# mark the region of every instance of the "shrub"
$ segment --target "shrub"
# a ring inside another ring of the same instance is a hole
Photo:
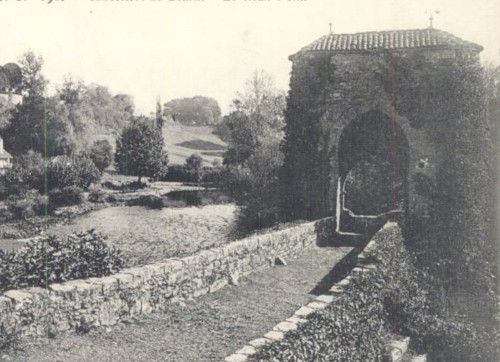
[[[222,177],[222,172],[223,172],[221,167],[202,167],[196,171],[184,164],[185,165],[174,165],[168,166],[168,171],[165,177],[161,178],[162,180],[174,182],[184,182],[188,183],[193,182],[197,182],[210,183],[216,186],[220,185]]]
[[[19,341],[21,334],[21,330],[16,321],[14,321],[12,316],[8,316],[8,321],[5,320],[5,318],[0,318],[0,352],[9,349],[14,349]]]
[[[111,146],[107,140],[96,140],[92,145],[89,151],[89,156],[95,165],[101,172],[108,167],[111,163],[113,155]]]
[[[135,181],[127,183],[119,184],[118,185],[110,181],[106,181],[101,184],[101,185],[106,188],[112,190],[125,192],[127,191],[131,191],[146,188],[148,183]]]
[[[77,205],[83,203],[83,191],[80,187],[74,186],[67,186],[59,190],[56,188],[51,190],[49,193],[49,200],[52,204],[52,205],[56,207]]]
[[[104,203],[106,200],[106,193],[100,187],[96,186],[93,186],[89,188],[89,192],[88,199],[90,202],[97,203]]]
[[[413,347],[420,353],[427,353],[431,361],[497,361],[497,335],[488,334],[481,328],[467,321],[449,317],[444,318],[434,313],[427,297],[426,276],[413,266],[413,260],[403,244],[403,240],[399,229],[381,230],[376,236],[377,247],[365,261],[377,264],[376,270],[359,274],[354,277],[341,298],[320,311],[310,316],[308,323],[299,326],[297,330],[287,333],[284,339],[265,346],[253,356],[251,360],[268,361],[297,361],[314,360],[337,361],[371,361],[382,360],[384,353],[384,337],[391,326],[391,332],[411,337]]]
[[[283,340],[265,346],[254,355],[250,360],[264,361],[381,361],[386,353],[385,342],[388,334],[383,305],[379,295],[384,285],[375,283],[368,277],[362,275],[359,279],[355,279],[340,300],[331,304],[322,311],[317,312],[311,315],[307,323],[300,325],[297,330],[289,332]]]
[[[20,196],[15,196],[10,197],[7,201],[7,209],[10,214],[12,218],[26,220],[38,215],[43,215],[47,212],[51,212],[53,210],[47,206],[48,200],[46,196],[39,195],[36,190],[31,190]]]
[[[1,183],[0,197],[5,198],[11,195],[20,195],[27,192],[32,189],[36,189],[42,194],[44,190],[44,160],[40,154],[32,151],[30,151],[25,154],[15,158],[13,167],[6,170],[4,174],[0,176],[0,185]]]
[[[35,286],[43,287],[47,284],[56,283],[77,279],[106,276],[115,273],[123,267],[123,260],[120,253],[116,248],[107,246],[102,236],[96,234],[93,229],[85,232],[70,235],[66,238],[62,239],[54,235],[30,240],[23,248],[12,251],[0,251],[0,291],[11,289]]]
[[[68,156],[60,156],[56,157],[49,162],[47,169],[47,184],[49,189],[59,188],[61,189],[67,186],[77,186],[86,189],[100,178],[101,174],[90,158],[84,154],[78,154],[80,155]]]
[[[194,176],[192,176],[195,180],[195,182],[200,182],[202,176],[201,172],[203,160],[201,156],[197,154],[192,154],[186,159],[185,164],[186,169]]]

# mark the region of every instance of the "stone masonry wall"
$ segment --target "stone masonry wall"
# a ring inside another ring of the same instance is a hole
[[[112,325],[129,316],[144,313],[168,310],[169,300],[176,297],[195,297],[214,292],[230,283],[236,283],[239,277],[248,274],[257,268],[270,265],[277,256],[292,258],[296,256],[304,249],[316,243],[322,226],[312,222],[286,229],[235,241],[221,247],[202,251],[194,255],[178,259],[173,258],[161,263],[126,269],[117,274],[107,277],[70,281],[65,283],[50,285],[48,289],[34,288],[6,291],[0,298],[0,333],[7,334],[20,333],[25,336],[48,335],[72,329],[84,329],[89,327]]]

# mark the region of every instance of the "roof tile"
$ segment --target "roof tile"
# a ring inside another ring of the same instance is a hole
[[[299,52],[330,51],[345,51],[368,50],[401,49],[409,48],[438,47],[468,47],[480,52],[483,48],[476,44],[461,39],[451,34],[441,30],[430,28],[425,29],[401,30],[373,32],[369,32],[350,34],[330,34],[322,37],[305,47]]]

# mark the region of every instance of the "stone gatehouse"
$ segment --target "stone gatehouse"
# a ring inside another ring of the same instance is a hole
[[[439,185],[442,169],[446,167],[449,142],[453,143],[453,125],[456,118],[461,116],[463,107],[474,107],[471,94],[463,91],[467,86],[470,69],[479,67],[479,53],[483,48],[439,29],[423,29],[325,35],[289,57],[293,64],[287,110],[286,140],[284,145],[285,159],[284,179],[286,183],[282,207],[290,218],[315,218],[335,214],[344,231],[356,231],[355,218],[373,218],[388,213],[397,213],[418,218],[428,218],[430,201]]]

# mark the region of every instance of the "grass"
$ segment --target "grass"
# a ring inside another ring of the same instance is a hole
[[[111,207],[92,212],[77,218],[68,224],[50,227],[47,233],[61,235],[92,228],[108,236],[108,242],[114,245],[122,251],[128,266],[143,265],[173,257],[180,257],[192,254],[201,250],[222,245],[229,242],[235,216],[236,205],[231,204],[224,205],[211,205],[200,207],[154,210],[139,206],[125,206]]]
[[[8,353],[10,360],[35,362],[56,361],[94,361],[98,362],[111,361],[177,361],[187,362],[210,361],[221,361],[253,339],[261,337],[272,329],[274,325],[288,318],[301,306],[313,299],[318,282],[328,278],[336,278],[330,271],[350,250],[350,248],[315,248],[305,251],[297,260],[288,260],[288,267],[263,268],[248,276],[240,279],[238,286],[228,286],[218,291],[192,300],[188,299],[177,303],[170,304],[167,313],[156,313],[138,316],[131,324],[120,323],[114,327],[95,329],[84,335],[73,333],[61,334],[52,339],[24,340],[18,350]]]
[[[214,160],[222,161],[221,153],[213,154],[204,154],[204,151],[208,151],[205,146],[212,144],[218,146],[217,150],[222,150],[226,148],[226,144],[217,136],[213,134],[213,127],[209,126],[188,126],[173,122],[164,125],[163,134],[165,141],[165,147],[169,155],[169,164],[184,164],[187,157],[194,153],[199,153],[202,157],[205,165],[210,166]]]

